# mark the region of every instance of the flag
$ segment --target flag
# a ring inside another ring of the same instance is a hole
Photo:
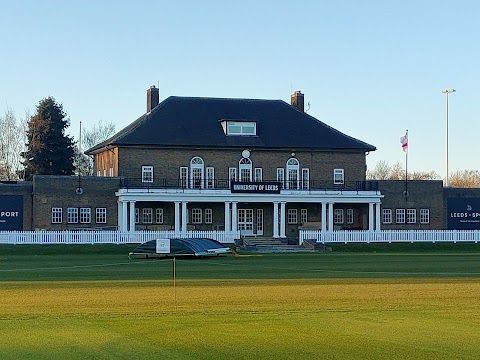
[[[404,152],[408,152],[408,129],[406,133],[406,134],[400,138],[400,142],[402,145],[402,149]]]

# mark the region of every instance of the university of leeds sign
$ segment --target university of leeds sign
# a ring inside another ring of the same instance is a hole
[[[281,188],[279,182],[238,182],[232,181],[230,185],[230,189],[232,193],[246,193],[267,194],[279,194]]]
[[[2,195],[0,198],[0,231],[13,230],[19,231],[23,230],[23,197],[18,195]]]
[[[447,207],[448,213],[448,230],[454,229],[473,230],[480,230],[480,199],[456,198],[458,199],[448,199],[448,203]]]

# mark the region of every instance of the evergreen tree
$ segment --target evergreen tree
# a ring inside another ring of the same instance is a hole
[[[32,179],[33,175],[72,175],[74,171],[73,158],[74,160],[74,143],[73,139],[65,134],[65,130],[69,125],[69,120],[66,115],[61,104],[58,104],[53,97],[49,97],[40,101],[37,107],[36,114],[31,117],[28,123],[27,138],[27,151],[23,153],[25,169],[25,175],[27,179]]]

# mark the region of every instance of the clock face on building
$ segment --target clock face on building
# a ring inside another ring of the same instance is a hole
[[[249,158],[250,154],[250,151],[246,149],[242,151],[242,156],[245,158]]]

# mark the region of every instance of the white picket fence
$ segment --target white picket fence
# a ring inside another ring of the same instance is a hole
[[[321,231],[311,230],[301,230],[299,237],[300,244],[307,240],[312,240],[318,243],[363,243],[382,242],[386,243],[401,242],[413,242],[411,243],[428,242],[432,243],[441,242],[472,242],[476,243],[480,241],[480,231],[476,230],[390,230],[374,231],[362,230],[348,231],[342,230],[322,233]]]
[[[130,232],[108,231],[11,231],[9,232],[0,232],[0,244],[132,244],[143,243],[150,240],[165,238],[208,238],[216,240],[222,243],[234,243],[235,239],[240,239],[240,232],[210,231],[188,231],[185,233],[178,233],[174,231],[139,231],[131,233]]]
[[[159,238],[211,238],[223,243],[233,243],[242,236],[240,232],[210,231],[188,231],[184,233],[178,233],[174,231],[139,231],[135,232],[103,231],[11,231],[7,232],[0,232],[0,244],[136,244]],[[476,230],[414,230],[350,231],[342,230],[322,233],[321,231],[309,230],[300,230],[299,245],[306,240],[314,241],[318,243],[361,243],[428,242],[432,243],[439,242],[472,242],[476,243],[480,241],[480,231]]]

